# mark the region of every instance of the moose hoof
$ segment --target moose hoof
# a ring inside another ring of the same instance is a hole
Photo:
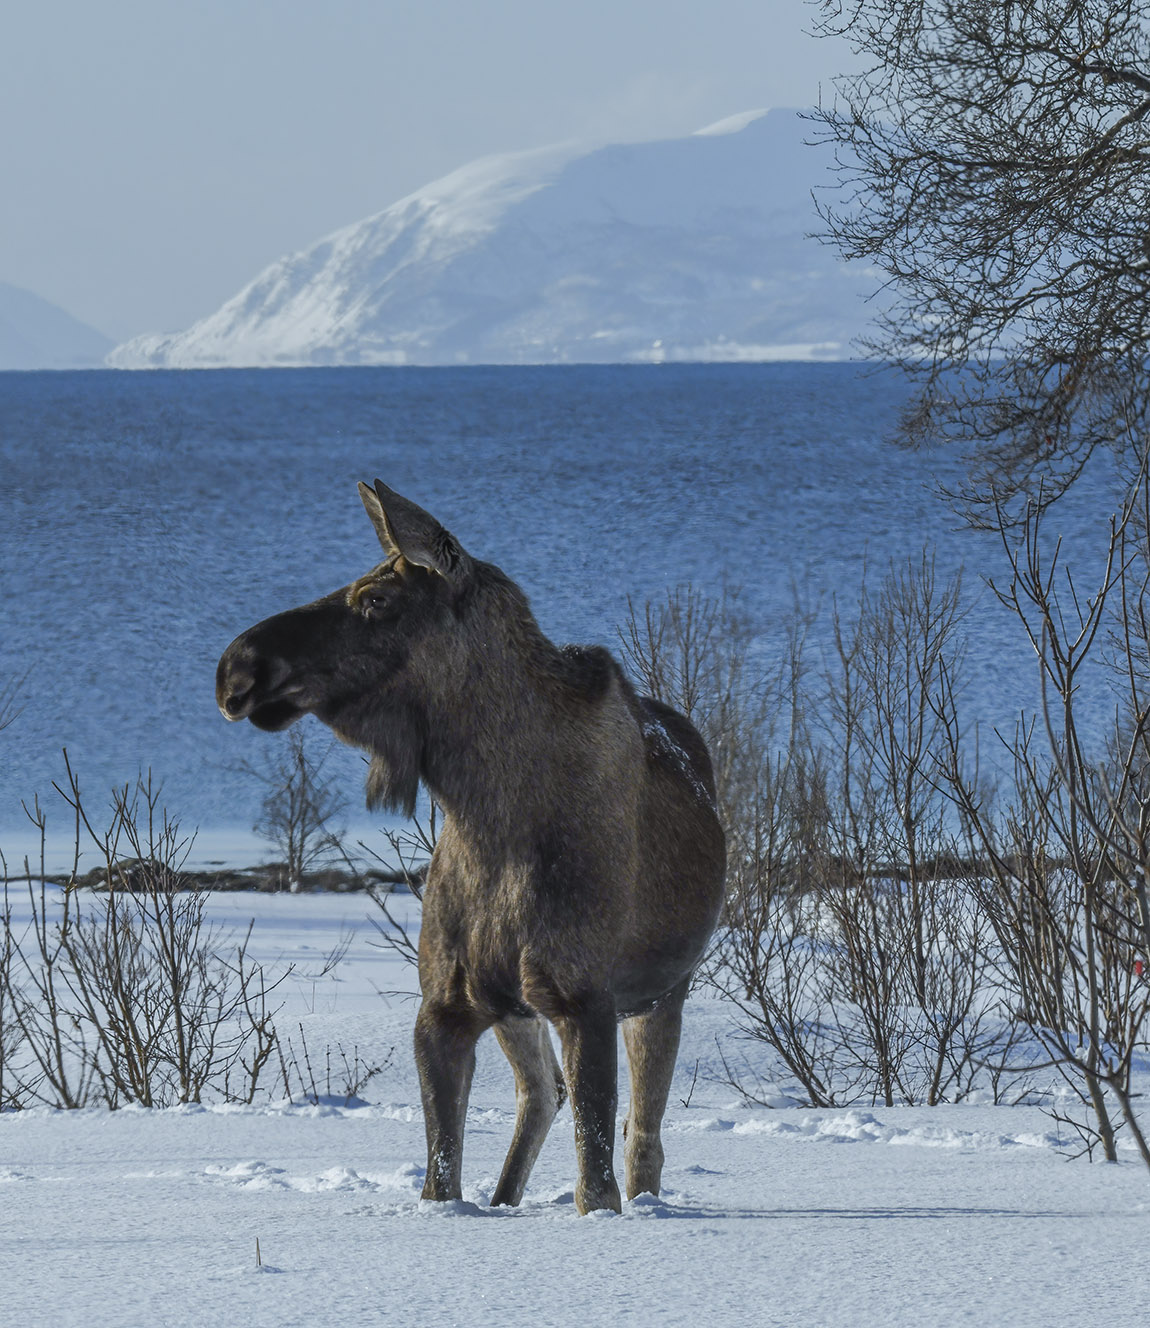
[[[664,1151],[658,1134],[649,1133],[644,1136],[632,1131],[627,1140],[626,1165],[626,1189],[628,1199],[632,1199],[641,1193],[659,1194],[664,1160]]]
[[[575,1198],[577,1212],[581,1217],[593,1212],[604,1210],[618,1214],[622,1211],[620,1191],[613,1181],[610,1187],[603,1187],[592,1191],[590,1187],[577,1186]]]

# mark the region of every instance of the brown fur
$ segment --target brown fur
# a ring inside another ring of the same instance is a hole
[[[237,638],[219,661],[216,698],[225,717],[277,730],[309,711],[370,754],[368,804],[411,812],[421,780],[444,809],[444,825],[428,875],[419,956],[422,1002],[414,1034],[430,1150],[424,1198],[458,1199],[464,1121],[476,1039],[492,1025],[515,1071],[518,1109],[515,1135],[493,1203],[519,1203],[536,1154],[567,1089],[575,1116],[578,1211],[621,1206],[612,1163],[617,1085],[615,1025],[622,1018],[633,1081],[626,1135],[627,1193],[658,1192],[663,1153],[658,1134],[677,1051],[682,1003],[720,909],[724,855],[709,758],[696,730],[671,708],[637,696],[610,653],[599,647],[557,649],[541,632],[522,593],[498,568],[472,559],[433,517],[378,482],[359,489],[388,559],[367,575],[313,604],[270,618]],[[564,1051],[561,1077],[541,1017],[555,1025]]]

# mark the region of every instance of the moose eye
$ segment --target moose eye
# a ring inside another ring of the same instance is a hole
[[[374,616],[384,611],[394,603],[395,595],[395,586],[388,581],[380,580],[363,587],[355,594],[355,604],[365,616]]]

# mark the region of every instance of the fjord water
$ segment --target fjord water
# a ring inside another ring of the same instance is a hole
[[[931,543],[942,573],[964,566],[973,608],[968,712],[984,722],[1008,723],[1016,705],[1034,702],[1035,661],[1015,625],[980,585],[980,575],[1004,570],[998,539],[964,529],[936,491],[961,473],[956,457],[899,451],[886,442],[905,392],[897,379],[844,364],[773,364],[31,373],[0,374],[0,685],[21,678],[18,718],[0,737],[0,849],[27,841],[21,799],[50,795],[65,746],[91,801],[150,767],[170,810],[201,833],[201,850],[259,856],[248,835],[261,793],[240,763],[260,760],[280,738],[221,720],[213,696],[215,660],[233,636],[259,619],[332,590],[374,565],[380,555],[354,486],[378,476],[434,513],[478,556],[502,565],[526,590],[545,629],[556,640],[613,642],[628,605],[689,582],[711,593],[732,585],[761,631],[764,657],[779,647],[796,592],[821,612],[814,643],[826,643],[832,598],[850,610],[866,563],[872,578]],[[1073,548],[1096,551],[1114,501],[1100,481],[1058,513]],[[347,751],[338,768],[357,806],[362,760]],[[70,828],[56,806],[52,827],[65,836]]]

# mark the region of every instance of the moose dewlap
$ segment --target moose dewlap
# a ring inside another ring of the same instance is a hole
[[[217,700],[224,717],[278,731],[311,712],[344,740],[369,752],[368,804],[412,812],[421,780],[444,810],[443,828],[428,872],[419,954],[422,1000],[414,1035],[429,1150],[424,1199],[460,1198],[463,1131],[477,1038],[491,1027],[516,1074],[518,1120],[493,1204],[517,1204],[556,1110],[569,1095],[575,1120],[578,1211],[621,1207],[612,1165],[617,1095],[616,1022],[621,1019],[633,1084],[625,1131],[626,1194],[658,1193],[663,1159],[660,1130],[679,1041],[683,1000],[719,913],[725,844],[715,808],[713,771],[704,743],[691,723],[668,706],[637,695],[607,649],[554,646],[540,631],[522,591],[499,568],[472,558],[435,518],[378,481],[358,488],[385,554],[384,561],[346,587],[258,624],[233,640],[218,664]],[[555,1025],[564,1055],[560,1072],[543,1020]]]

